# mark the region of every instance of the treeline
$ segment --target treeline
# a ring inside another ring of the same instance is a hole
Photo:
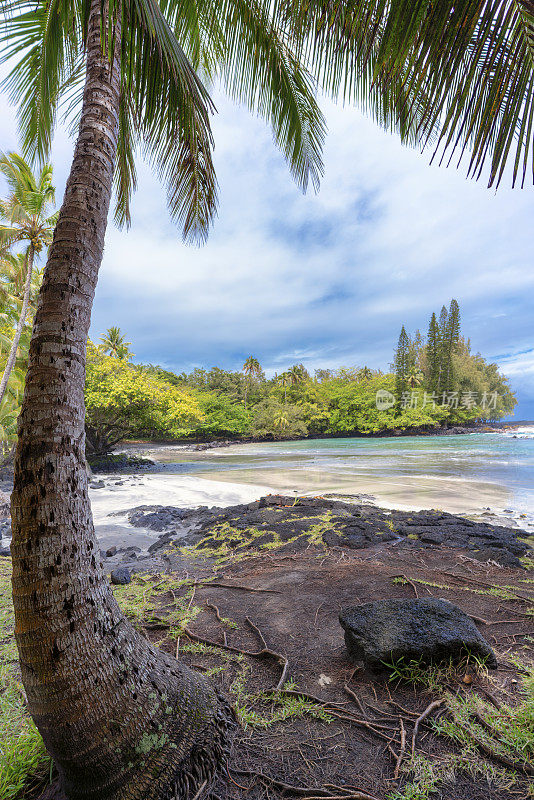
[[[516,400],[505,376],[500,373],[496,364],[489,363],[479,354],[471,355],[469,342],[461,337],[458,304],[452,301],[449,311],[443,309],[438,320],[432,315],[427,338],[417,332],[412,338],[402,329],[391,372],[385,374],[368,366],[309,371],[300,363],[269,379],[257,359],[250,356],[239,371],[229,371],[216,367],[177,374],[156,365],[135,365],[130,362],[129,344],[118,329],[109,329],[99,346],[89,344],[86,392],[87,440],[90,451],[103,452],[124,438],[147,438],[163,440],[258,439],[287,439],[308,436],[343,436],[423,429],[470,423],[479,420],[496,420],[513,410]]]

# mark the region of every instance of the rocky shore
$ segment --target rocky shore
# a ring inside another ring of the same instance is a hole
[[[125,566],[130,572],[180,568],[188,554],[184,548],[191,548],[194,554],[212,558],[232,552],[237,558],[252,551],[267,552],[274,550],[295,554],[305,550],[312,544],[345,550],[381,549],[386,544],[409,553],[438,548],[460,550],[473,560],[514,568],[522,568],[521,558],[534,556],[527,532],[486,522],[477,522],[440,511],[390,511],[367,504],[363,496],[360,502],[350,503],[335,499],[268,495],[255,502],[222,508],[205,508],[188,509],[171,506],[143,505],[125,512],[130,525],[134,528],[152,531],[159,534],[145,552],[138,546],[119,549],[113,547],[102,553],[108,571]]]

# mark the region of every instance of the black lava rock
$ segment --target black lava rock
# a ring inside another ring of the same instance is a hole
[[[498,665],[493,650],[479,632],[471,618],[455,605],[443,599],[428,598],[409,600],[390,599],[371,602],[342,610],[338,620],[345,631],[345,642],[350,655],[355,659],[363,660],[370,669],[383,669],[386,663],[394,662],[402,658],[406,661],[414,660],[435,661],[457,657],[466,651],[485,660],[487,666],[494,668]]]
[[[142,527],[159,532],[165,531],[179,523],[187,515],[187,510],[171,506],[140,506],[128,512],[128,522],[135,527]]]
[[[116,585],[120,585],[129,584],[132,578],[131,573],[129,569],[125,567],[117,567],[116,569],[112,570],[110,575],[111,583]]]

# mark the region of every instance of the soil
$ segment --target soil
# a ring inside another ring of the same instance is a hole
[[[388,735],[396,736],[402,715],[411,740],[414,718],[438,695],[391,680],[388,674],[369,673],[351,662],[345,648],[337,614],[345,606],[382,598],[445,597],[479,620],[479,629],[492,645],[498,657],[498,669],[478,675],[468,667],[474,682],[464,685],[465,666],[451,675],[448,690],[462,694],[474,692],[514,704],[519,698],[520,678],[509,657],[518,653],[524,660],[530,648],[525,638],[532,630],[532,618],[523,615],[534,598],[531,583],[523,583],[525,572],[479,563],[460,552],[445,548],[400,553],[393,542],[365,552],[311,546],[304,551],[264,554],[225,568],[218,581],[264,590],[259,592],[198,585],[194,601],[204,609],[190,626],[194,634],[221,644],[225,639],[231,646],[245,650],[259,650],[261,644],[246,618],[257,626],[270,649],[287,657],[289,666],[286,678],[294,680],[300,690],[329,703],[340,703],[350,713],[370,722],[379,719]],[[308,717],[274,725],[264,730],[248,726],[238,734],[228,772],[221,777],[211,796],[216,800],[258,800],[296,796],[256,777],[259,772],[296,787],[354,786],[381,800],[407,780],[393,778],[395,762],[385,740],[357,725],[339,720],[328,723]],[[528,797],[527,779],[521,778],[509,792],[462,774],[452,789],[442,786],[443,797],[488,800]],[[280,665],[274,660],[247,659],[253,668],[246,691],[273,689],[280,677]],[[435,735],[423,724],[416,751],[438,759],[456,751],[448,740]],[[182,653],[182,658],[196,669],[210,668],[222,662],[218,656]],[[517,597],[507,600],[477,591],[490,591],[489,586],[517,586]],[[237,677],[235,666],[212,677],[227,692]],[[232,630],[217,620],[215,605],[221,618],[231,620],[238,625]],[[364,712],[344,690],[345,683],[357,695]],[[258,702],[259,713],[269,714],[270,702]],[[396,577],[403,576],[412,583],[394,583]],[[418,580],[440,584],[440,588],[423,585]],[[411,713],[400,712],[390,699]]]
[[[406,761],[410,753],[415,720],[432,702],[443,698],[446,692],[460,696],[477,694],[494,704],[518,705],[522,698],[522,672],[515,660],[532,665],[534,583],[527,570],[475,558],[485,535],[499,535],[502,544],[494,548],[514,556],[528,549],[514,530],[467,522],[439,512],[404,513],[316,498],[270,498],[245,506],[200,511],[194,525],[188,515],[156,514],[154,525],[167,518],[169,531],[187,523],[193,547],[184,551],[165,534],[166,571],[193,581],[211,578],[216,581],[196,584],[191,602],[201,610],[176,642],[165,623],[165,617],[176,605],[175,592],[162,593],[157,618],[144,626],[146,635],[163,649],[180,656],[193,669],[209,672],[212,680],[248,711],[249,723],[239,729],[230,759],[208,797],[212,800],[290,800],[297,797],[389,800],[413,779],[401,769],[395,775],[402,721],[407,737]],[[445,597],[471,616],[498,656],[497,670],[481,670],[468,660],[448,669],[439,686],[413,685],[396,679],[388,672],[369,672],[348,657],[338,619],[340,609],[380,598]],[[493,781],[490,769],[503,766],[478,752],[475,744],[472,759],[486,773],[477,777],[461,770],[439,782],[439,796],[452,800],[524,800],[532,796],[528,777],[519,771],[506,787]],[[293,681],[299,693],[318,699],[333,716],[329,722],[309,714],[275,722],[271,716],[282,708],[280,700],[294,697],[276,692],[286,662],[284,681]],[[448,710],[440,705],[420,725],[415,752],[439,766],[462,751],[449,739],[435,732],[430,723]],[[145,514],[154,514],[154,508],[146,507],[131,516],[146,525]],[[254,713],[267,721],[265,728],[250,723]],[[214,643],[204,653],[198,647],[199,639]],[[153,575],[146,579],[156,583],[161,576]]]

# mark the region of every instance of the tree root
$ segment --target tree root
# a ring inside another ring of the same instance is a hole
[[[402,718],[400,720],[400,733],[401,741],[400,750],[396,760],[393,777],[396,781],[398,779],[403,758],[405,753],[406,747],[406,733],[404,725]]]
[[[482,753],[494,761],[508,768],[522,773],[528,775],[534,775],[534,767],[525,762],[520,762],[496,751],[492,747],[477,736],[469,727],[465,725],[452,715],[455,724],[470,737]]]
[[[255,632],[260,640],[262,649],[258,651],[249,651],[226,644],[218,643],[212,640],[201,637],[191,631],[186,626],[183,633],[188,636],[191,640],[207,645],[250,657],[262,659],[271,658],[276,661],[282,668],[280,679],[274,688],[279,691],[285,682],[289,666],[287,657],[268,648],[262,633],[256,625],[246,616],[246,621]]]
[[[347,711],[342,705],[328,702],[308,693],[297,690],[293,690],[280,688],[277,693],[304,699],[321,706],[327,713],[336,718],[363,728],[389,743],[395,738],[395,734],[391,736],[391,728],[380,723],[359,718]],[[384,734],[382,731],[388,731]]]
[[[420,724],[437,708],[441,706],[445,703],[445,699],[442,699],[431,702],[427,707],[420,715],[415,721],[415,723],[412,737],[411,752],[412,758],[413,758],[415,750],[417,736]]]
[[[378,800],[376,797],[369,794],[356,788],[350,787],[339,787],[332,784],[328,784],[328,788],[316,788],[291,785],[254,770],[246,770],[233,768],[233,771],[241,775],[246,775],[278,789],[309,800]],[[332,793],[331,788],[336,790],[336,794]]]

